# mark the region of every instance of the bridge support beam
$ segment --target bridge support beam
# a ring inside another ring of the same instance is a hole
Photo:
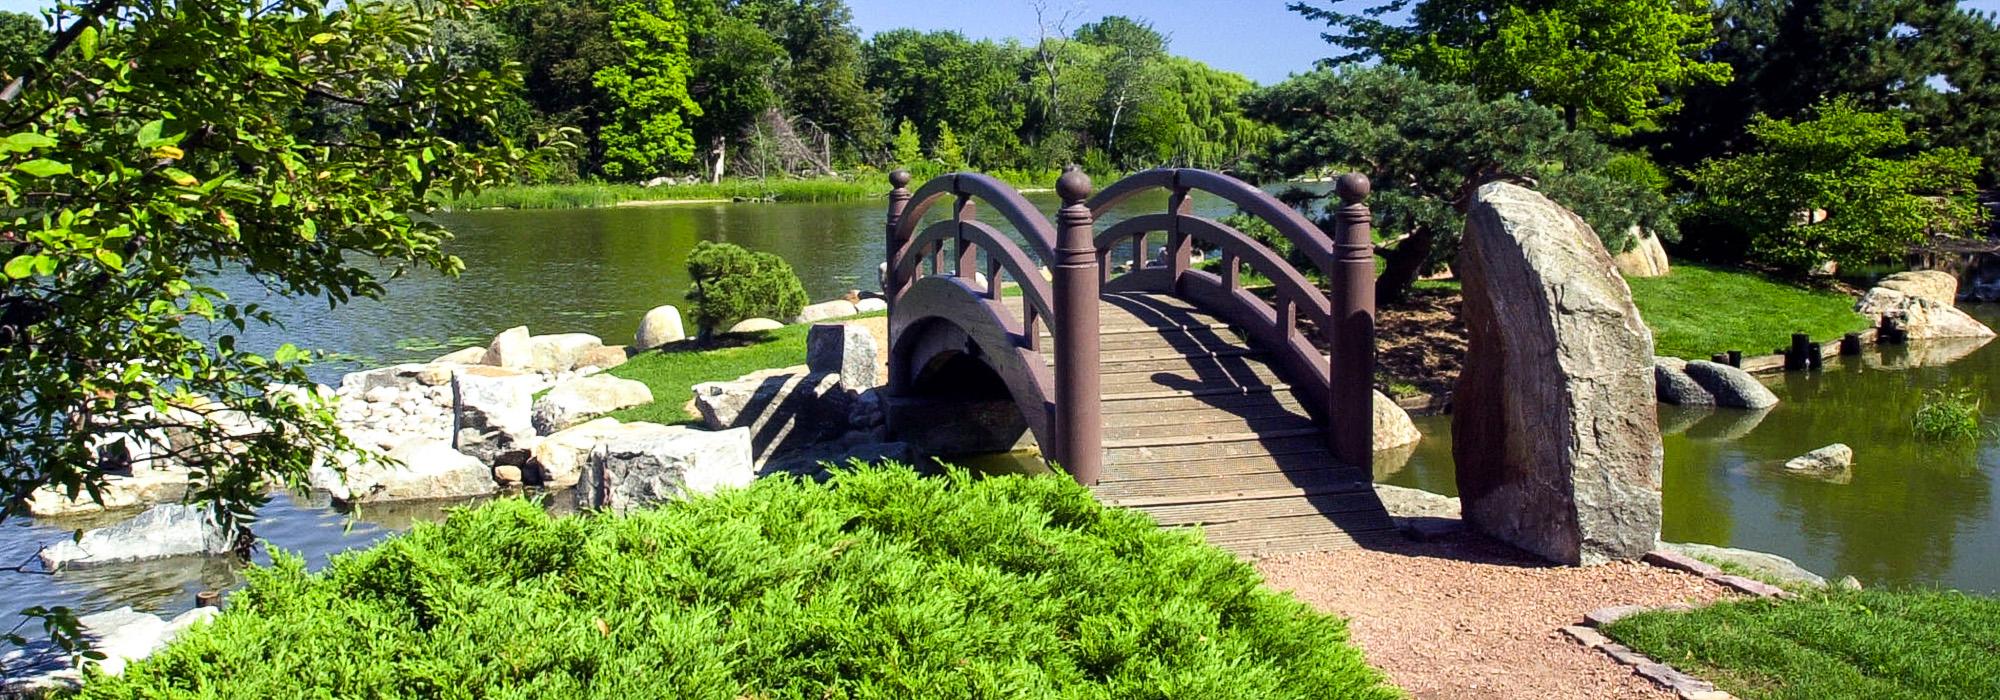
[[[1332,454],[1345,465],[1367,471],[1372,470],[1373,440],[1373,386],[1376,308],[1372,229],[1372,216],[1365,201],[1372,190],[1369,178],[1359,173],[1349,173],[1339,178],[1336,191],[1343,203],[1337,214],[1337,229],[1334,235],[1335,258],[1331,274],[1331,324],[1325,330],[1330,351],[1327,436]]]
[[[1092,486],[1101,478],[1103,450],[1100,362],[1100,280],[1093,217],[1085,202],[1092,192],[1092,183],[1082,171],[1072,167],[1058,179],[1057,190],[1064,204],[1059,212],[1055,264],[1053,272],[1055,363],[1056,433],[1058,442],[1052,456],[1077,482]]]

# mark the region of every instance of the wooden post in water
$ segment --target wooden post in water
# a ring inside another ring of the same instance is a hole
[[[1340,176],[1336,189],[1342,204],[1337,214],[1331,282],[1331,322],[1325,332],[1329,346],[1328,439],[1333,456],[1346,466],[1368,473],[1372,468],[1373,440],[1373,386],[1376,316],[1374,246],[1371,233],[1372,215],[1366,203],[1372,188],[1368,177],[1357,172]]]
[[[1839,347],[1839,354],[1845,356],[1850,356],[1862,354],[1863,344],[1860,334],[1851,332],[1843,335]]]
[[[1811,343],[1810,337],[1804,333],[1794,333],[1791,337],[1791,344],[1785,355],[1785,361],[1784,366],[1787,371],[1806,369],[1810,363],[1808,356]]]
[[[1085,203],[1092,193],[1092,182],[1082,171],[1072,166],[1058,180],[1055,186],[1063,204],[1057,218],[1058,227],[1053,275],[1055,356],[1056,435],[1059,443],[1055,456],[1058,463],[1083,485],[1094,485],[1101,477],[1103,453],[1100,360],[1100,273],[1098,267],[1093,216]]]
[[[898,299],[907,282],[896,272],[897,256],[907,239],[898,236],[899,223],[913,195],[908,188],[912,176],[907,170],[899,169],[889,174],[889,182],[893,186],[888,198],[888,207],[886,216],[884,269],[881,282],[883,295],[891,316]],[[900,363],[889,361],[890,374],[889,389],[891,394],[900,393],[907,384],[908,379],[899,368]],[[888,346],[881,350],[886,354],[893,352],[895,337],[888,338]],[[889,326],[892,335],[895,327],[892,322]]]
[[[1741,350],[1729,350],[1726,354],[1727,362],[1730,366],[1740,368],[1742,364],[1743,354]]]

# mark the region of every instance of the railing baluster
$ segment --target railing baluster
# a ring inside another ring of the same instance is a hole
[[[1332,292],[1329,328],[1325,329],[1329,346],[1328,438],[1334,456],[1349,466],[1367,472],[1372,468],[1373,442],[1373,388],[1375,332],[1375,308],[1372,216],[1366,202],[1372,188],[1369,179],[1360,173],[1348,173],[1339,179],[1336,190],[1343,203],[1337,215],[1338,224],[1334,239],[1335,262],[1330,272]]]
[[[1238,290],[1240,286],[1240,259],[1233,253],[1223,251],[1220,260],[1225,290],[1231,292]]]
[[[989,252],[986,267],[986,275],[988,282],[985,297],[996,302],[1002,298],[1001,289],[1000,274],[1002,267],[998,258]]]
[[[889,179],[892,189],[889,195],[885,235],[886,251],[881,282],[885,300],[889,307],[889,313],[893,317],[895,303],[908,283],[896,270],[898,255],[908,238],[899,234],[900,222],[912,195],[908,187],[912,175],[906,170],[898,169],[889,174]],[[904,370],[895,362],[890,362],[890,393],[897,394],[907,385],[908,378],[903,375]],[[895,347],[895,326],[890,322],[889,329],[888,348],[884,348],[885,354]]]
[[[1057,326],[1055,375],[1057,459],[1080,484],[1093,485],[1100,479],[1103,456],[1099,324],[1101,302],[1092,213],[1085,203],[1091,193],[1091,181],[1082,171],[1072,168],[1058,179],[1057,190],[1064,204],[1058,215],[1053,311]]]
[[[1169,274],[1169,283],[1168,290],[1176,292],[1180,290],[1183,276],[1188,270],[1191,251],[1191,240],[1187,234],[1181,230],[1179,217],[1191,215],[1192,209],[1188,188],[1175,186],[1169,199],[1169,212],[1176,215],[1168,235],[1168,241],[1164,253]]]

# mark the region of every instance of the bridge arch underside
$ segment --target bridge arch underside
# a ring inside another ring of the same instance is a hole
[[[902,385],[893,386],[887,418],[894,437],[922,454],[943,456],[1008,451],[1028,440],[1044,445],[1055,444],[1052,370],[1038,352],[1022,347],[1023,328],[1000,303],[986,299],[981,291],[954,277],[934,276],[917,279],[896,301],[890,316],[892,377]]]

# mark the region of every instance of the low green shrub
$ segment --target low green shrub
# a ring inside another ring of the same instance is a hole
[[[687,298],[692,302],[691,315],[702,337],[709,337],[716,329],[745,319],[763,317],[785,322],[797,315],[808,301],[802,283],[787,261],[775,254],[749,250],[735,244],[701,240],[691,251],[686,263],[691,283]]]
[[[1087,490],[1064,478],[972,477],[959,470],[931,479],[893,465],[840,473],[827,485],[784,479],[625,515],[551,516],[531,501],[510,499],[455,513],[367,550],[337,556],[323,573],[308,573],[302,559],[279,554],[272,566],[253,570],[225,613],[117,677],[93,680],[81,693],[88,698],[504,697],[735,698],[1398,698],[1347,641],[1342,621],[1263,587],[1254,569],[1186,532],[1161,530],[1142,514],[1100,506]]]
[[[1912,429],[1920,439],[1933,442],[1963,442],[1977,439],[1982,433],[1982,403],[1969,388],[1937,389],[1927,391],[1923,402],[1912,419]]]

